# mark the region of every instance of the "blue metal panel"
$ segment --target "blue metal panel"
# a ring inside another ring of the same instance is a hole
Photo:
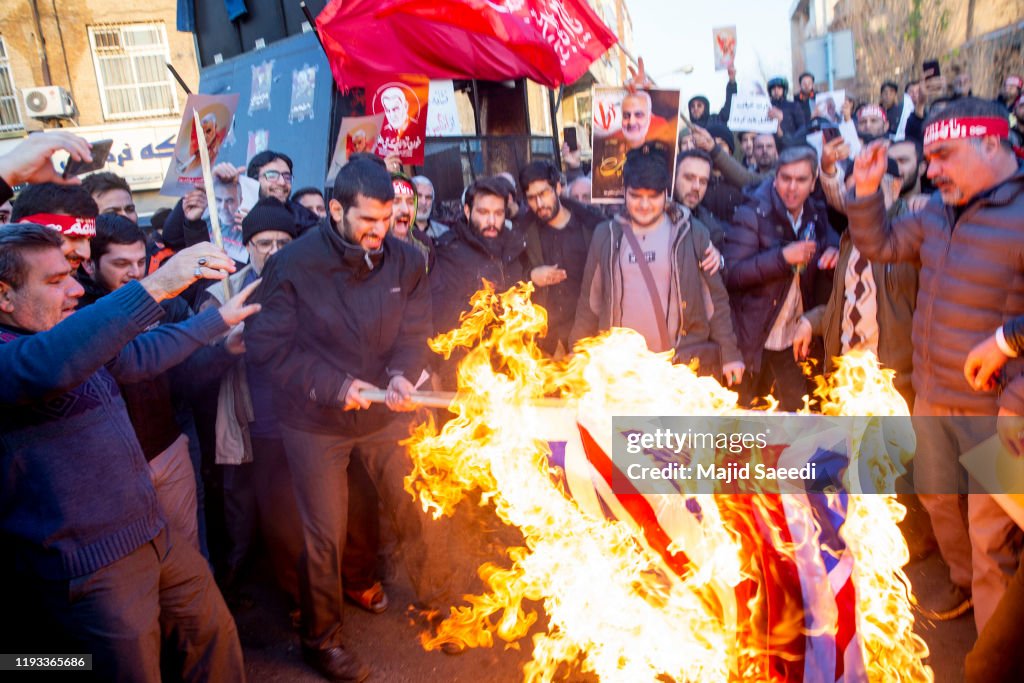
[[[334,83],[326,58],[314,34],[310,32],[296,35],[201,70],[200,92],[210,94],[239,93],[240,99],[232,134],[222,147],[218,160],[240,165],[247,164],[250,136],[266,131],[269,149],[288,155],[294,162],[293,188],[309,185],[321,187],[326,175],[330,153],[331,105]],[[296,71],[315,68],[314,88],[310,107],[304,112],[293,111],[293,82]],[[253,68],[272,63],[268,106],[252,98],[254,81]]]

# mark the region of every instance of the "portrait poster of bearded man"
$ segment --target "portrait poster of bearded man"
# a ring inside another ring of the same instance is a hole
[[[209,155],[211,167],[216,165],[221,147],[230,133],[233,120],[239,101],[239,95],[202,95],[190,94],[187,99],[175,145],[175,150],[170,162],[160,193],[169,196],[182,196],[203,185],[202,170],[199,149],[200,144],[205,145]],[[194,131],[193,111],[198,111],[202,130]]]
[[[623,88],[594,88],[592,132],[593,166],[593,202],[608,204],[621,203],[625,200],[621,175],[626,153],[647,144],[655,144],[665,151],[670,174],[674,172],[675,161],[674,156],[675,144],[678,133],[680,92],[672,90],[638,90],[632,93]]]

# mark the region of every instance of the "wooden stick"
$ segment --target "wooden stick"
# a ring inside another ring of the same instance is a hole
[[[413,402],[423,407],[448,409],[456,396],[455,392],[443,392],[427,391],[425,392],[413,392],[412,397]],[[534,407],[551,407],[559,408],[567,406],[567,400],[558,398],[538,398],[530,400],[530,405]],[[385,402],[385,390],[377,389],[365,389],[360,392],[361,396],[372,402],[381,403]]]
[[[194,131],[197,138],[197,145],[201,160],[204,185],[207,197],[209,216],[215,244],[223,251],[223,239],[216,204],[212,171],[210,165],[209,154],[199,115],[198,109],[193,109]],[[226,302],[232,296],[229,278],[225,277],[222,281],[224,289]]]

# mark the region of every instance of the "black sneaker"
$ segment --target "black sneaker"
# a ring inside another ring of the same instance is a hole
[[[370,669],[359,661],[354,654],[341,647],[336,647],[323,650],[311,649],[303,647],[303,658],[306,663],[318,671],[322,676],[336,683],[362,683],[370,674]]]

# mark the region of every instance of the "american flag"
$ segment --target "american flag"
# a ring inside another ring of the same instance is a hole
[[[762,577],[760,588],[751,578],[737,584],[730,609],[736,610],[736,627],[743,623],[749,599],[758,598],[763,633],[749,635],[766,645],[761,661],[743,663],[744,668],[756,670],[764,680],[825,683],[868,681],[856,626],[856,595],[852,581],[853,557],[838,534],[845,520],[847,494],[798,493],[689,495],[640,493],[621,475],[615,477],[607,426],[602,430],[565,410],[562,416],[545,420],[547,425],[559,425],[547,437],[553,474],[585,513],[633,524],[670,569],[683,576],[691,562],[700,562],[701,544],[688,542],[701,536],[704,506],[715,505],[731,529],[739,531],[751,575]],[[838,469],[847,463],[845,435],[828,431],[799,439],[786,436],[786,430],[777,430],[789,443],[774,441],[764,453],[766,464],[789,466],[807,460],[817,462],[826,476],[839,477]],[[777,631],[795,606],[803,611],[803,631],[778,639]],[[817,532],[817,542],[809,542]]]

